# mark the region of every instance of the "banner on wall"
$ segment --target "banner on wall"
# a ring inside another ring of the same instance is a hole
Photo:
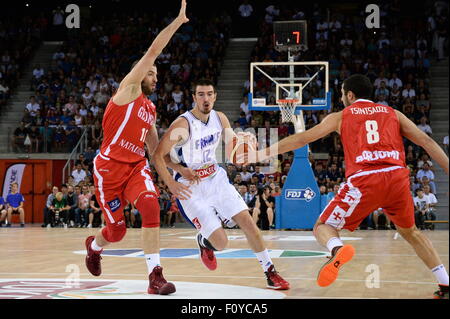
[[[11,183],[16,182],[18,183],[18,192],[20,193],[21,184],[23,175],[26,165],[27,164],[13,164],[8,168],[4,177],[3,188],[3,195],[2,193],[3,198],[6,198],[9,193],[10,193]]]

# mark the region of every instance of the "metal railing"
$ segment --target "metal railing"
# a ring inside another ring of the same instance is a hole
[[[72,151],[62,171],[62,183],[66,183],[67,182],[66,178],[68,178],[71,174],[71,172],[73,165],[71,165],[76,159],[77,155],[84,152],[88,145],[88,131],[90,131],[90,126],[86,126],[77,144]]]

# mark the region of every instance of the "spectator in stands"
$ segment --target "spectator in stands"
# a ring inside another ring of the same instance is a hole
[[[424,221],[427,219],[427,215],[429,210],[429,197],[425,196],[424,192],[422,188],[418,188],[416,192],[416,197],[414,197],[415,210],[416,210],[415,214],[416,226],[421,230],[425,229],[425,225]]]
[[[62,227],[67,228],[67,226],[69,219],[70,206],[67,203],[67,201],[62,192],[57,192],[50,208],[50,221],[52,227]]]
[[[66,194],[67,205],[70,206],[69,215],[68,219],[70,227],[75,227],[75,210],[78,206],[78,195],[75,191],[74,193],[74,188],[72,185],[68,185],[67,188],[67,196]]]
[[[73,176],[75,184],[76,185],[77,185],[84,180],[87,175],[85,170],[82,169],[82,165],[81,163],[77,163],[76,165],[76,169],[72,171],[71,176]]]
[[[42,138],[38,129],[38,127],[34,126],[32,126],[30,130],[28,135],[30,140],[30,144],[28,146],[28,153],[32,152],[33,150],[37,153],[39,152],[41,141],[42,143]]]
[[[35,96],[31,96],[30,98],[30,102],[26,105],[26,109],[28,110],[31,117],[35,118],[40,111],[40,107],[39,103],[37,103]]]
[[[341,185],[338,184],[334,185],[334,186],[333,190],[328,192],[327,195],[327,203],[329,203],[338,193],[340,186]]]
[[[7,208],[6,203],[3,198],[3,197],[0,196],[0,227],[4,226],[3,225],[3,223],[7,216]]]
[[[433,170],[433,165],[431,160],[430,159],[428,154],[427,153],[423,153],[421,157],[417,162],[417,168],[420,169],[422,168],[424,163],[426,163],[428,164],[430,169]]]
[[[443,142],[442,142],[447,153],[448,156],[449,152],[449,136],[447,135],[443,138]]]
[[[273,223],[274,217],[274,209],[275,199],[271,196],[270,191],[270,187],[266,186],[264,188],[258,191],[258,195],[256,195],[255,207],[253,209],[253,213],[252,215],[253,219],[257,225],[259,220],[261,221],[260,228],[263,230],[269,230]]]
[[[17,182],[13,182],[11,185],[11,193],[8,194],[6,198],[6,203],[8,204],[7,213],[7,218],[8,222],[5,227],[11,227],[12,214],[20,214],[20,226],[23,227],[25,226],[25,213],[24,209],[23,204],[25,200],[22,194],[18,192],[19,186]]]
[[[167,212],[166,225],[170,228],[174,228],[174,225],[176,220],[177,214],[179,214],[180,213],[179,208],[176,201],[176,197],[173,195],[172,194],[170,202],[170,206]]]
[[[390,228],[390,224],[391,224],[387,214],[385,212],[383,208],[379,208],[372,213],[372,219],[374,224],[374,228],[380,230],[385,230]]]
[[[91,196],[93,196],[89,193],[89,189],[88,186],[84,185],[83,187],[82,185],[82,192],[78,197],[78,207],[75,211],[76,216],[76,220],[79,220],[81,224],[81,227],[87,227],[88,225],[88,215],[90,211],[90,204]]]
[[[53,129],[49,126],[50,122],[46,120],[43,127],[40,127],[40,128],[39,132],[42,139],[44,151],[49,152],[53,151],[52,150],[53,134]]]
[[[337,165],[336,163],[332,163],[330,168],[327,173],[327,179],[326,177],[327,183],[327,187],[332,187],[332,185],[339,184],[344,180],[342,180],[343,178],[342,173],[338,170]]]
[[[88,213],[88,224],[87,228],[92,228],[94,219],[100,217],[101,221],[101,227],[105,226],[104,216],[103,215],[99,204],[95,194],[91,192],[90,195],[91,195],[90,202],[90,209]]]
[[[425,133],[430,136],[432,136],[432,130],[429,124],[427,124],[427,119],[424,115],[420,120],[420,124],[416,126]]]
[[[247,166],[243,166],[242,169],[242,171],[238,174],[240,174],[243,182],[248,183],[249,183],[253,174],[249,172]]]
[[[48,195],[46,203],[46,205],[44,208],[44,223],[40,226],[43,227],[49,227],[51,226],[50,215],[50,211],[52,204],[53,206],[53,201],[55,198],[59,190],[57,186],[53,186],[52,189],[52,193]]]
[[[437,198],[436,197],[432,192],[431,194],[431,189],[429,185],[425,185],[423,188],[424,192],[424,196],[428,197],[428,201],[429,207],[427,218],[429,220],[436,220],[436,215],[435,210],[436,212],[436,206],[438,202]],[[434,229],[434,224],[431,224],[430,228],[433,229]]]
[[[14,152],[21,152],[23,149],[25,140],[28,133],[28,129],[25,127],[25,123],[21,122],[20,126],[16,128],[12,137],[11,144],[12,142],[12,148]]]
[[[418,171],[416,176],[418,180],[422,180],[424,178],[422,177],[427,177],[428,180],[433,194],[436,194],[436,187],[434,181],[435,177],[433,172],[430,169],[429,163],[425,162],[420,170]]]

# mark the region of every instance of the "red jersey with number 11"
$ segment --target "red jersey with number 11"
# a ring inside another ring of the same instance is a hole
[[[156,108],[152,102],[143,94],[135,100],[125,105],[120,106],[114,103],[112,97],[108,104],[104,115],[102,124],[103,130],[103,139],[101,149],[101,154],[105,157],[113,159],[117,161],[128,163],[135,163],[145,158],[145,152],[144,148],[146,135],[155,123],[156,117]]]
[[[391,166],[406,166],[403,139],[400,130],[400,124],[394,109],[382,104],[377,104],[371,101],[359,99],[354,103],[343,110],[340,133],[345,155],[346,178],[360,171],[367,170],[372,170],[384,168]]]

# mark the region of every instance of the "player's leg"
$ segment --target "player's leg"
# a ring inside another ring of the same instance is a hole
[[[234,220],[244,233],[251,248],[254,252],[267,278],[267,288],[284,290],[289,288],[289,283],[284,280],[277,272],[267,250],[260,231],[257,226],[253,218],[248,211],[248,207],[242,198],[233,186],[229,184],[227,176],[224,169],[217,173],[220,174],[217,178],[216,185],[216,194],[220,194],[220,196],[215,196],[214,207],[217,211],[218,215],[228,220]]]
[[[85,262],[88,269],[95,277],[101,275],[101,253],[106,246],[112,243],[122,240],[126,233],[126,225],[123,212],[125,202],[122,194],[123,184],[132,169],[129,166],[115,163],[108,163],[108,161],[100,159],[97,156],[94,160],[94,181],[96,188],[96,194],[100,207],[106,218],[106,226],[101,228],[96,235],[87,237],[85,242],[87,253]],[[99,167],[103,168],[102,172],[98,171]]]
[[[344,244],[340,238],[339,233],[340,229],[346,229],[350,231],[354,231],[362,221],[379,207],[375,198],[370,195],[377,194],[377,192],[373,185],[376,185],[377,179],[373,177],[364,179],[365,176],[361,176],[350,182],[350,180],[341,187],[335,197],[328,204],[320,216],[313,229],[313,233],[318,243],[328,249],[331,253],[331,257],[322,267],[319,271],[317,279],[317,284],[322,287],[326,287],[332,283],[337,279],[339,271],[342,266],[353,258],[355,251],[352,245]]]
[[[134,168],[130,178],[125,188],[125,198],[134,205],[141,215],[142,219],[142,245],[148,270],[149,285],[147,290],[149,294],[159,294],[164,295],[174,293],[176,289],[173,283],[167,282],[163,275],[160,259],[160,208],[158,200],[159,193],[153,183],[150,170],[146,162],[143,161]]]
[[[265,244],[261,232],[254,221],[247,208],[232,217],[239,227],[244,233],[251,248],[254,252],[267,278],[267,287],[272,289],[281,290],[285,290],[290,288],[289,283],[282,278],[276,271]]]
[[[409,177],[406,169],[402,177],[402,172],[392,173],[387,177],[395,187],[397,192],[390,192],[390,196],[386,197],[386,211],[395,225],[399,234],[412,246],[418,256],[431,271],[434,275],[439,285],[439,290],[435,292],[434,298],[449,298],[449,276],[436,250],[427,236],[416,227],[414,217],[414,209],[413,200],[409,191]]]

